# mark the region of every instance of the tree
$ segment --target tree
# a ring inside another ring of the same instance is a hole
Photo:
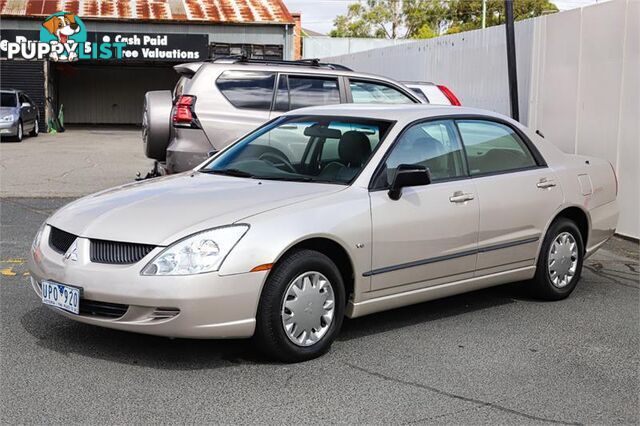
[[[389,38],[427,38],[446,33],[453,33],[481,28],[482,24],[482,0],[363,0],[350,5],[347,14],[339,16],[334,20],[334,29],[329,33],[333,37],[366,37]],[[514,13],[516,21],[559,11],[557,7],[548,0],[514,0]],[[504,0],[487,0],[486,27],[504,23]]]
[[[329,35],[333,37],[370,37],[395,39],[396,38],[411,38],[417,36],[419,32],[424,35],[429,33],[428,28],[437,33],[436,29],[437,19],[440,15],[442,0],[367,0],[362,2],[353,3],[349,6],[347,14],[338,16],[334,21],[334,28]]]

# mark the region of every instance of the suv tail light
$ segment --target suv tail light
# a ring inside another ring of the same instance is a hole
[[[459,100],[451,90],[447,87],[443,85],[436,85],[447,98],[453,106],[461,106],[461,102]]]
[[[190,127],[197,126],[193,109],[195,102],[196,97],[192,96],[184,95],[179,97],[175,105],[173,117],[173,125],[185,126]]]

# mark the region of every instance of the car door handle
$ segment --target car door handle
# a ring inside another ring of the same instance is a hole
[[[545,178],[543,178],[537,183],[537,187],[541,189],[545,189],[553,187],[557,186],[556,185],[556,184],[553,180],[549,180]]]
[[[463,203],[467,201],[470,201],[474,199],[474,195],[470,193],[464,193],[461,191],[457,191],[450,197],[449,198],[450,202],[455,203]]]

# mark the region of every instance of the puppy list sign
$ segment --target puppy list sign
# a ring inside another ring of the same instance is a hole
[[[96,32],[89,32],[79,16],[58,11],[44,20],[38,33],[34,31],[0,30],[0,57],[10,59],[66,61],[89,60],[118,60],[185,61],[206,59],[208,52],[208,34],[163,34]]]

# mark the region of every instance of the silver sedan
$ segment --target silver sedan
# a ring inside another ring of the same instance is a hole
[[[104,327],[163,336],[197,338],[254,338],[268,355],[287,362],[307,360],[325,353],[340,331],[343,317],[354,317],[514,281],[524,281],[533,294],[546,300],[567,298],[579,281],[583,261],[614,234],[618,216],[616,175],[608,161],[566,154],[515,121],[491,112],[460,107],[343,105],[311,108],[291,112],[260,127],[190,172],[121,186],[74,201],[47,219],[34,240],[30,261],[33,288],[45,304],[71,319]]]

